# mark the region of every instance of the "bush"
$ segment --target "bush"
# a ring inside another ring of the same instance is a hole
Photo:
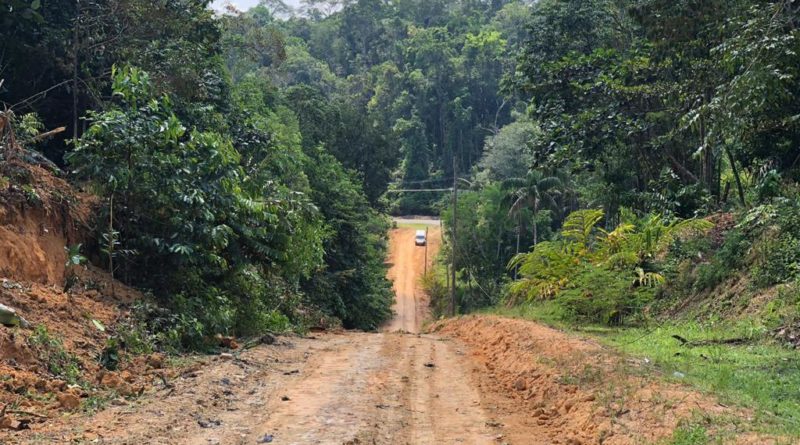
[[[421,277],[421,287],[430,300],[430,306],[434,316],[437,317],[444,315],[448,315],[450,300],[449,291],[445,283],[436,272],[436,268],[433,268]]]
[[[784,233],[773,239],[766,239],[756,245],[756,249],[759,253],[760,259],[753,270],[753,277],[756,285],[764,287],[786,282],[791,280],[800,274],[800,239],[796,238],[791,234]]]
[[[790,198],[775,198],[770,203],[759,206],[746,213],[739,225],[739,229],[747,236],[752,243],[753,278],[756,285],[763,287],[790,281],[800,274],[800,203],[796,197]],[[728,255],[742,257],[743,251],[736,252],[732,250]]]
[[[568,318],[575,321],[620,324],[630,315],[637,312],[652,299],[665,280],[655,267],[669,246],[691,234],[702,233],[712,225],[706,220],[678,220],[669,222],[659,215],[649,215],[639,218],[627,211],[621,212],[621,223],[613,230],[608,232],[597,227],[604,214],[599,210],[582,210],[570,214],[565,221],[558,240],[537,244],[532,252],[518,256],[509,264],[510,268],[518,267],[522,278],[511,284],[507,302],[516,303],[522,298],[529,300],[552,299],[564,308]]]
[[[639,312],[646,304],[652,301],[655,291],[654,287],[632,286],[635,279],[633,274],[599,268],[591,266],[587,266],[576,275],[569,288],[562,291],[556,296],[554,301],[564,309],[565,318],[571,321],[586,323],[602,323],[610,325],[622,325],[628,317]]]

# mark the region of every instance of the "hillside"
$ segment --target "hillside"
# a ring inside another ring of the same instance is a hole
[[[16,326],[0,327],[0,372],[3,376],[0,391],[3,428],[24,429],[66,412],[91,409],[102,400],[139,394],[151,385],[154,377],[164,365],[162,356],[145,354],[134,358],[117,349],[112,339],[124,338],[127,329],[132,329],[129,308],[134,301],[145,301],[142,294],[112,279],[107,272],[86,264],[68,264],[69,248],[87,240],[97,199],[77,191],[50,170],[18,160],[5,160],[0,168],[4,184],[0,193],[0,276],[0,303],[17,311]],[[115,363],[104,366],[100,358],[104,356]]]

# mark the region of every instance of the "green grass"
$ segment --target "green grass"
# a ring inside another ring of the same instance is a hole
[[[708,435],[705,427],[691,422],[682,423],[674,430],[671,438],[665,442],[665,445],[705,445],[709,443]]]
[[[417,230],[424,230],[431,227],[435,227],[437,226],[421,223],[396,223],[396,227],[399,228],[411,228]]]
[[[772,434],[800,437],[800,353],[780,346],[769,339],[766,328],[753,322],[723,322],[710,320],[704,322],[680,321],[643,327],[613,328],[602,326],[570,326],[561,321],[561,314],[557,305],[544,303],[507,308],[491,308],[487,313],[509,317],[529,319],[562,329],[583,332],[630,356],[649,359],[656,369],[656,377],[687,384],[705,392],[716,395],[721,403],[752,409],[754,416],[752,428]],[[690,341],[748,338],[747,344],[737,345],[716,344],[688,347],[683,345],[672,336],[678,335]],[[706,442],[692,440],[701,436],[699,430],[687,427],[687,431],[676,430],[675,444]]]
[[[702,390],[717,395],[720,402],[754,409],[755,422],[770,432],[800,437],[800,357],[796,351],[785,349],[766,340],[748,326],[725,324],[703,324],[690,322],[663,325],[653,328],[639,328],[619,329],[593,334],[604,342],[627,354],[649,359],[670,380],[683,381]],[[713,345],[690,347],[683,346],[672,335],[679,335],[691,341],[732,338],[751,338],[753,342],[743,345]]]
[[[517,318],[536,321],[549,326],[561,329],[570,329],[569,325],[563,322],[563,309],[559,306],[551,302],[544,302],[540,304],[524,304],[510,307],[504,306],[498,306],[484,309],[478,312],[482,313],[501,316],[511,318]]]

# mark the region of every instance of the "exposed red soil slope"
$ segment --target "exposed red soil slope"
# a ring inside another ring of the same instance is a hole
[[[65,181],[41,167],[22,163],[2,162],[0,166],[0,185],[5,186],[0,192],[0,276],[20,281],[63,285],[66,259],[65,246],[77,244],[82,240],[82,234],[89,223],[94,201],[92,197],[77,192]]]
[[[0,164],[0,273],[0,303],[13,308],[30,323],[30,327],[0,327],[0,444],[5,430],[22,428],[27,424],[42,423],[64,411],[81,410],[90,396],[128,396],[141,392],[151,379],[146,370],[163,365],[157,358],[140,357],[123,360],[117,372],[103,370],[98,360],[116,324],[127,316],[127,304],[142,295],[118,282],[113,283],[108,274],[91,266],[72,266],[76,277],[69,291],[65,291],[66,247],[81,242],[90,222],[94,199],[76,191],[65,181],[43,168],[18,162]],[[78,367],[71,375],[79,385],[67,384],[68,373],[55,371],[52,365],[65,357]],[[47,345],[52,340],[61,346]]]
[[[629,444],[656,443],[670,436],[681,420],[704,416],[737,419],[728,423],[718,421],[713,423],[712,433],[727,443],[762,444],[775,443],[774,439],[757,436],[740,430],[747,427],[749,413],[720,405],[713,398],[681,385],[659,382],[653,376],[657,371],[645,362],[625,358],[592,341],[572,336],[532,322],[488,316],[475,316],[437,323],[432,330],[466,343],[471,349],[472,357],[481,364],[476,373],[485,394],[495,394],[494,403],[507,407],[504,419],[509,427],[511,443],[596,444]]]

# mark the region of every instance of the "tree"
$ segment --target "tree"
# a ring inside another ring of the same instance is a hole
[[[523,119],[511,123],[503,127],[494,135],[487,137],[482,157],[477,166],[480,172],[480,178],[485,181],[502,181],[514,178],[524,177],[529,169],[533,164],[533,158],[529,146],[539,135],[538,128],[533,122]]]
[[[239,149],[223,134],[186,128],[174,112],[170,96],[159,97],[148,74],[135,68],[120,68],[113,71],[113,84],[117,102],[107,110],[89,114],[91,124],[67,160],[78,177],[91,183],[104,202],[100,221],[110,221],[99,229],[111,234],[114,243],[129,253],[122,263],[116,262],[120,277],[128,282],[153,289],[164,304],[198,320],[190,332],[185,333],[184,344],[198,345],[205,335],[228,332],[247,334],[268,329],[281,296],[276,290],[309,276],[322,261],[322,233],[316,209],[298,189],[291,189],[281,182],[269,155],[281,142],[280,137],[268,137],[265,129],[253,122],[247,135],[241,131],[235,139]],[[283,316],[293,317],[294,307],[287,307]],[[240,279],[243,274],[251,277],[248,286]]]
[[[521,223],[521,211],[526,208],[532,210],[532,216],[533,246],[537,244],[539,240],[538,236],[539,214],[540,210],[549,210],[555,212],[560,210],[557,201],[562,183],[557,176],[545,176],[536,170],[532,170],[523,178],[514,178],[506,180],[504,184],[505,188],[509,189],[513,201],[509,209],[509,213],[517,216],[518,224]],[[517,231],[521,230],[519,225]]]

